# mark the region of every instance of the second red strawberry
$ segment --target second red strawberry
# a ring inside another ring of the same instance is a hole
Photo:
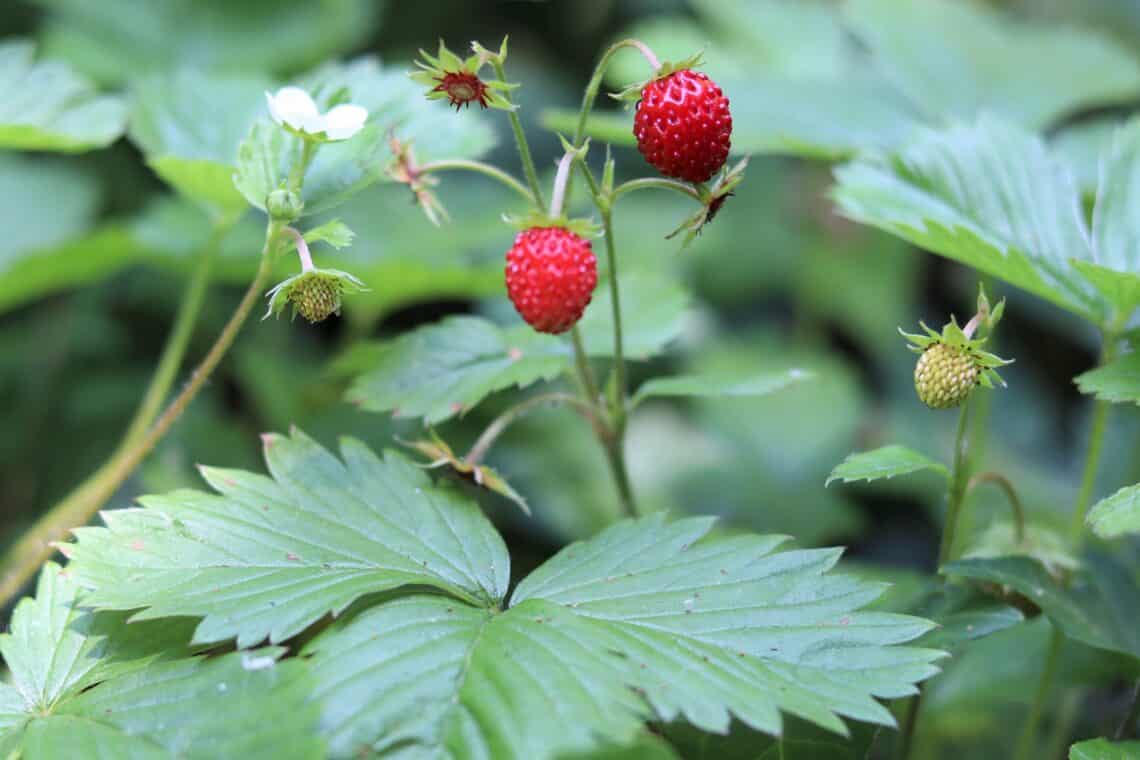
[[[723,166],[728,157],[731,143],[732,121],[728,101],[720,87],[704,74],[686,68],[648,82],[642,90],[634,122],[634,131],[639,150],[646,160],[664,175],[696,183],[707,181]]]
[[[519,233],[514,244],[507,253],[506,284],[509,297],[524,320],[539,332],[557,334],[569,330],[580,318],[590,302],[597,282],[596,259],[590,242],[564,227],[531,227]]]

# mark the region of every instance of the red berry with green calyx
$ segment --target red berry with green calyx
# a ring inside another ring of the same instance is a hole
[[[509,296],[516,309],[526,322],[539,332],[555,334],[565,332],[578,322],[591,300],[597,281],[596,259],[589,241],[563,227],[531,227],[520,232],[506,256],[506,285]]]
[[[646,160],[664,175],[696,183],[707,181],[723,166],[729,154],[732,123],[728,100],[719,86],[704,74],[687,69],[682,69],[651,81],[643,87],[634,122],[634,131],[639,150]]]

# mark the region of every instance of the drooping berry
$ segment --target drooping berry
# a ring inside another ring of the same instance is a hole
[[[634,131],[639,150],[646,160],[664,175],[697,183],[707,181],[723,166],[729,154],[732,123],[728,100],[718,86],[704,74],[687,69],[682,69],[651,81],[643,87],[634,122]]]
[[[289,300],[299,314],[311,323],[320,322],[339,312],[341,307],[341,290],[339,282],[330,277],[315,276],[301,280],[289,295]]]
[[[917,394],[922,402],[933,409],[945,409],[957,407],[966,399],[978,382],[981,368],[966,349],[935,342],[922,353],[916,365],[914,378]]]
[[[590,242],[564,227],[531,227],[520,232],[506,256],[506,284],[509,297],[522,318],[538,332],[557,334],[570,329],[580,318],[590,302],[597,282],[596,259]]]

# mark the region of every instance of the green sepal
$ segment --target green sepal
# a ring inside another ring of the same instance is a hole
[[[318,283],[332,285],[340,295],[365,292],[369,289],[355,276],[341,270],[316,268],[300,273],[283,281],[270,290],[266,295],[269,303],[264,319],[272,315],[277,316],[283,311],[287,304],[292,303],[295,296],[306,288]],[[298,310],[295,302],[292,317],[296,317]],[[335,313],[340,313],[338,307]]]
[[[703,52],[699,52],[693,55],[675,62],[664,61],[650,78],[629,85],[617,93],[610,93],[610,97],[616,100],[627,103],[636,103],[641,97],[641,92],[649,83],[666,77],[681,70],[694,68],[700,66],[703,62]]]
[[[728,198],[734,195],[734,190],[744,178],[744,173],[750,158],[746,157],[730,168],[725,169],[710,189],[700,185],[694,185],[703,202],[699,210],[684,220],[681,225],[667,235],[665,239],[671,239],[685,231],[685,236],[682,243],[682,248],[687,247],[700,233],[705,225],[712,221]]]
[[[475,77],[485,88],[482,101],[487,107],[508,111],[516,110],[517,106],[513,104],[500,93],[509,92],[520,85],[493,79],[483,79],[478,72],[487,64],[496,60],[501,64],[506,54],[506,37],[498,54],[492,53],[476,43],[472,43],[473,54],[464,60],[448,49],[441,38],[438,53],[434,57],[421,48],[420,59],[414,62],[419,70],[409,72],[409,77],[417,83],[430,89],[425,95],[430,100],[450,99],[448,93],[437,88],[447,74],[466,74]]]
[[[569,218],[564,214],[557,216],[552,216],[548,212],[540,210],[532,210],[522,215],[515,215],[503,214],[501,218],[504,222],[520,231],[537,227],[559,227],[564,228],[583,238],[597,237],[603,229],[593,219],[581,218]]]
[[[1006,387],[1006,384],[996,369],[1014,362],[981,349],[988,337],[968,338],[953,316],[939,333],[922,322],[918,323],[927,334],[923,335],[908,333],[899,328],[899,332],[910,344],[907,348],[918,354],[924,353],[930,346],[941,343],[960,350],[968,354],[980,370],[978,383],[990,389],[996,386]],[[990,315],[990,320],[995,324],[1004,309],[1004,299]]]
[[[450,446],[442,439],[434,429],[429,429],[429,440],[407,441],[397,440],[403,445],[425,456],[429,461],[421,466],[428,470],[445,466],[450,468],[456,475],[481,487],[499,494],[516,504],[528,517],[531,513],[529,506],[523,497],[511,487],[509,483],[494,469],[485,465],[468,463],[466,459],[457,457]]]
[[[480,66],[489,63],[497,63],[501,65],[506,62],[508,46],[508,36],[504,36],[497,53],[491,51],[483,47],[479,42],[475,41],[471,42],[471,47]]]

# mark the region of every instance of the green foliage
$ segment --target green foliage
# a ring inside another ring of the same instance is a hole
[[[107,527],[78,530],[78,543],[68,548],[76,581],[94,590],[85,601],[101,609],[145,609],[135,619],[187,614],[204,617],[194,634],[195,642],[210,643],[235,638],[243,648],[268,639],[275,643],[292,637],[328,613],[339,613],[361,595],[412,584],[439,588],[475,603],[502,597],[508,580],[506,549],[490,524],[473,504],[446,490],[431,489],[428,476],[395,452],[379,459],[357,441],[342,442],[342,462],[298,431],[289,437],[265,436],[265,458],[273,479],[242,471],[201,468],[216,495],[184,490],[143,500],[144,508],[106,513]],[[408,509],[415,509],[416,525],[407,526]]]
[[[41,575],[35,599],[24,599],[13,614],[9,632],[0,638],[0,648],[11,675],[8,682],[0,683],[0,752],[33,760],[67,757],[159,758],[172,757],[320,757],[321,743],[314,733],[318,710],[307,699],[313,685],[300,661],[277,662],[281,649],[254,650],[209,658],[175,659],[188,628],[176,620],[125,625],[122,618],[83,611],[74,581],[54,564],[47,564]]]
[[[949,480],[950,474],[945,466],[907,447],[896,445],[891,445],[870,451],[851,454],[839,465],[834,469],[826,481],[827,486],[834,480],[841,480],[848,483],[862,480],[868,482],[927,470],[936,472]]]
[[[1113,743],[1103,738],[1100,738],[1081,742],[1071,746],[1068,757],[1072,760],[1127,760],[1140,756],[1140,741],[1129,741]]]
[[[524,325],[502,328],[480,317],[451,317],[437,324],[419,328],[383,345],[359,346],[342,360],[340,370],[348,374],[359,374],[347,395],[348,400],[370,411],[392,411],[396,417],[422,417],[431,425],[468,410],[493,392],[514,386],[524,388],[539,380],[551,380],[570,367],[573,351],[565,339],[539,334]],[[625,355],[634,358],[649,358],[678,334],[687,299],[678,285],[658,276],[637,274],[621,280],[623,307],[629,309],[624,328]],[[612,356],[613,346],[609,290],[602,288],[579,325],[587,353],[592,356]]]
[[[77,152],[106,146],[121,136],[125,122],[125,106],[120,97],[98,95],[91,84],[65,64],[54,60],[34,61],[34,46],[30,41],[14,40],[0,43],[0,148],[26,150]]]
[[[1066,585],[1062,583],[1038,562],[1024,557],[1007,557],[992,559],[965,559],[949,563],[941,568],[943,574],[997,584],[1013,590],[1041,608],[1042,612],[1069,637],[1091,646],[1140,658],[1140,633],[1133,624],[1140,603],[1134,591],[1138,578],[1138,571],[1134,561],[1103,554],[1095,554],[1086,558],[1084,565]]]
[[[1134,351],[1107,364],[1077,376],[1074,381],[1082,393],[1092,395],[1101,400],[1114,403],[1129,403],[1140,404],[1140,352]]]
[[[1133,485],[1121,489],[1112,495],[1103,499],[1094,505],[1087,516],[1086,521],[1095,533],[1103,538],[1115,538],[1123,535],[1140,533],[1140,485]]]
[[[189,199],[199,203],[215,215],[232,216],[246,210],[246,201],[234,187],[233,177],[240,144],[254,119],[264,111],[264,92],[269,86],[269,81],[254,77],[224,77],[183,69],[175,74],[153,75],[136,85],[132,102],[129,134],[132,140],[142,149],[149,165],[163,180]]]
[[[759,376],[739,377],[723,374],[693,375],[653,378],[642,385],[634,395],[631,403],[634,407],[648,398],[659,397],[689,397],[694,396],[721,397],[749,397],[762,396],[779,391],[791,385],[811,378],[811,374],[798,368],[772,372]]]

